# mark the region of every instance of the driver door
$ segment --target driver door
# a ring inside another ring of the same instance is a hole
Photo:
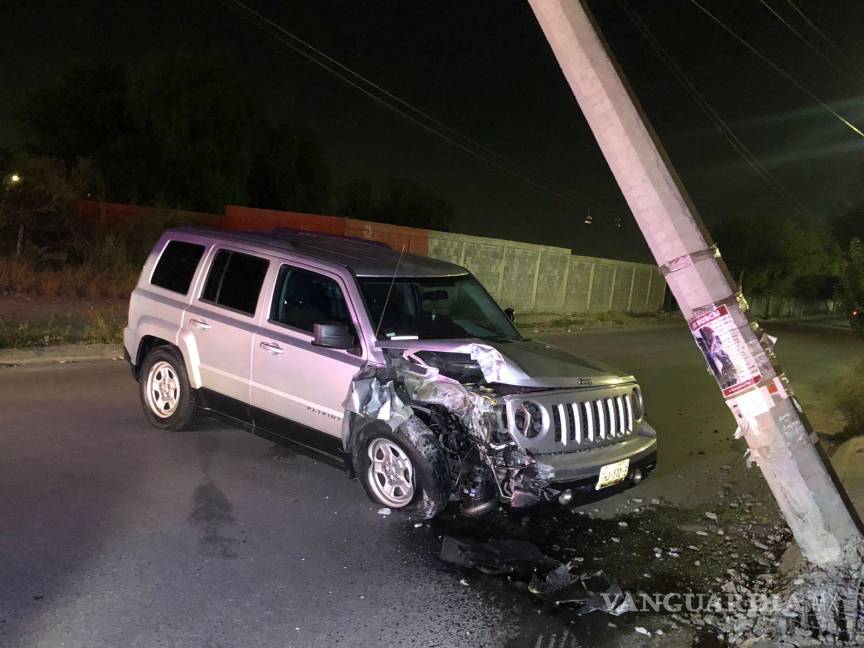
[[[341,279],[335,275],[284,263],[278,269],[271,301],[256,330],[252,351],[252,401],[254,423],[275,433],[290,437],[303,434],[303,429],[292,428],[290,421],[340,439],[344,410],[342,405],[354,376],[365,362],[365,354],[359,342],[356,349],[348,350],[324,348],[312,345],[314,323],[336,322],[347,324],[356,335],[356,311],[348,300]]]

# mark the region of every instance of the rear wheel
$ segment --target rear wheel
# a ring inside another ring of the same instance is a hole
[[[419,418],[411,417],[394,431],[386,424],[377,421],[368,425],[359,431],[354,445],[353,458],[355,472],[372,500],[383,506],[416,514],[428,519],[433,517],[447,506],[450,493],[450,476],[445,454],[437,438]]]
[[[142,407],[149,421],[153,426],[163,429],[180,430],[189,426],[195,417],[197,410],[197,404],[189,382],[182,356],[177,350],[171,347],[163,346],[155,349],[149,353],[142,364],[139,383]]]

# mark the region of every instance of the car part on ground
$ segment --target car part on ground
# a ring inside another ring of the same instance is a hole
[[[601,572],[585,572],[579,563],[562,563],[546,555],[534,544],[527,541],[511,539],[500,539],[487,542],[456,538],[446,535],[442,539],[439,557],[442,561],[474,569],[490,575],[504,575],[531,579],[528,588],[531,593],[555,605],[574,605],[578,614],[600,611],[616,616],[634,610],[632,598],[626,597],[620,586],[612,582]]]
[[[545,555],[537,546],[530,542],[511,539],[503,539],[486,542],[480,542],[468,539],[459,539],[445,535],[442,539],[442,543],[439,557],[443,561],[475,569],[490,575],[513,574],[529,577],[538,571],[545,572],[555,569],[560,563],[555,559]]]

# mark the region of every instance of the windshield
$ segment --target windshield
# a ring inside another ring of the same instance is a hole
[[[469,275],[453,277],[411,278],[396,278],[390,291],[391,279],[386,277],[358,278],[374,327],[381,321],[378,338],[394,340],[404,339],[446,339],[477,338],[495,340],[513,340],[521,338],[510,320],[476,279]],[[389,289],[390,294],[383,320],[381,316]]]

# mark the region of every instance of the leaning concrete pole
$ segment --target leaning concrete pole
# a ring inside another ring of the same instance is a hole
[[[762,471],[805,557],[822,567],[843,563],[846,549],[861,542],[860,522],[835,476],[784,375],[779,371],[770,341],[748,315],[746,301],[737,293],[728,271],[657,138],[620,72],[581,0],[528,0],[649,246],[689,324],[692,333],[727,401],[750,448],[749,452]]]

